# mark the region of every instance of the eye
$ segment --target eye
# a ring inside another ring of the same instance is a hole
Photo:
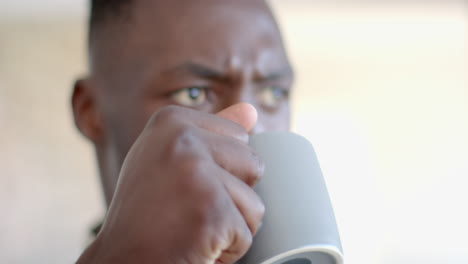
[[[206,100],[207,99],[206,92],[206,88],[200,87],[190,87],[188,88],[180,89],[172,94],[171,98],[178,104],[189,107],[194,107],[202,105]]]
[[[267,87],[263,89],[262,89],[258,95],[257,97],[261,105],[266,107],[269,108],[274,108],[278,107],[280,103],[289,98],[289,94],[288,90],[283,89],[279,87]]]

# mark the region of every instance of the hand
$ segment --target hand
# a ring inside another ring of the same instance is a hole
[[[256,122],[257,116],[255,109],[249,104],[241,103],[230,107],[215,115],[175,106],[168,106],[154,114],[129,152],[121,170],[117,187],[102,228],[96,239],[79,259],[77,263],[192,263],[196,264],[221,263],[234,263],[246,253],[250,245],[264,214],[264,205],[252,188],[262,175],[264,166],[252,149],[248,146],[248,131],[252,129]]]

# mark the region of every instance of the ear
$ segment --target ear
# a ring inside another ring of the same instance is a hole
[[[81,79],[76,81],[74,87],[72,96],[71,101],[75,124],[76,126],[84,136],[90,140],[95,144],[99,144],[103,137],[103,128],[102,119],[97,109],[96,100],[94,90],[89,79]]]

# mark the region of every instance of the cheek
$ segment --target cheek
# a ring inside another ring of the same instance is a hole
[[[121,108],[114,112],[112,114],[109,118],[110,122],[108,128],[107,135],[109,136],[107,141],[110,146],[118,157],[123,161],[126,155],[144,128],[151,114],[146,112],[142,107],[134,107],[125,109]]]

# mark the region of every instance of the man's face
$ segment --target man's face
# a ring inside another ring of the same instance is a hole
[[[283,46],[281,37],[274,20],[264,2],[259,0],[205,0],[191,1],[173,0],[162,1],[140,0],[131,3],[128,22],[119,22],[103,30],[92,47],[92,78],[94,85],[98,86],[96,97],[96,107],[102,115],[105,148],[110,149],[121,164],[127,152],[145,125],[150,116],[163,106],[175,104],[213,113],[217,112],[237,102],[247,102],[256,107],[259,117],[254,133],[273,130],[287,130],[289,126],[289,102],[288,97],[293,79],[293,73]]]

